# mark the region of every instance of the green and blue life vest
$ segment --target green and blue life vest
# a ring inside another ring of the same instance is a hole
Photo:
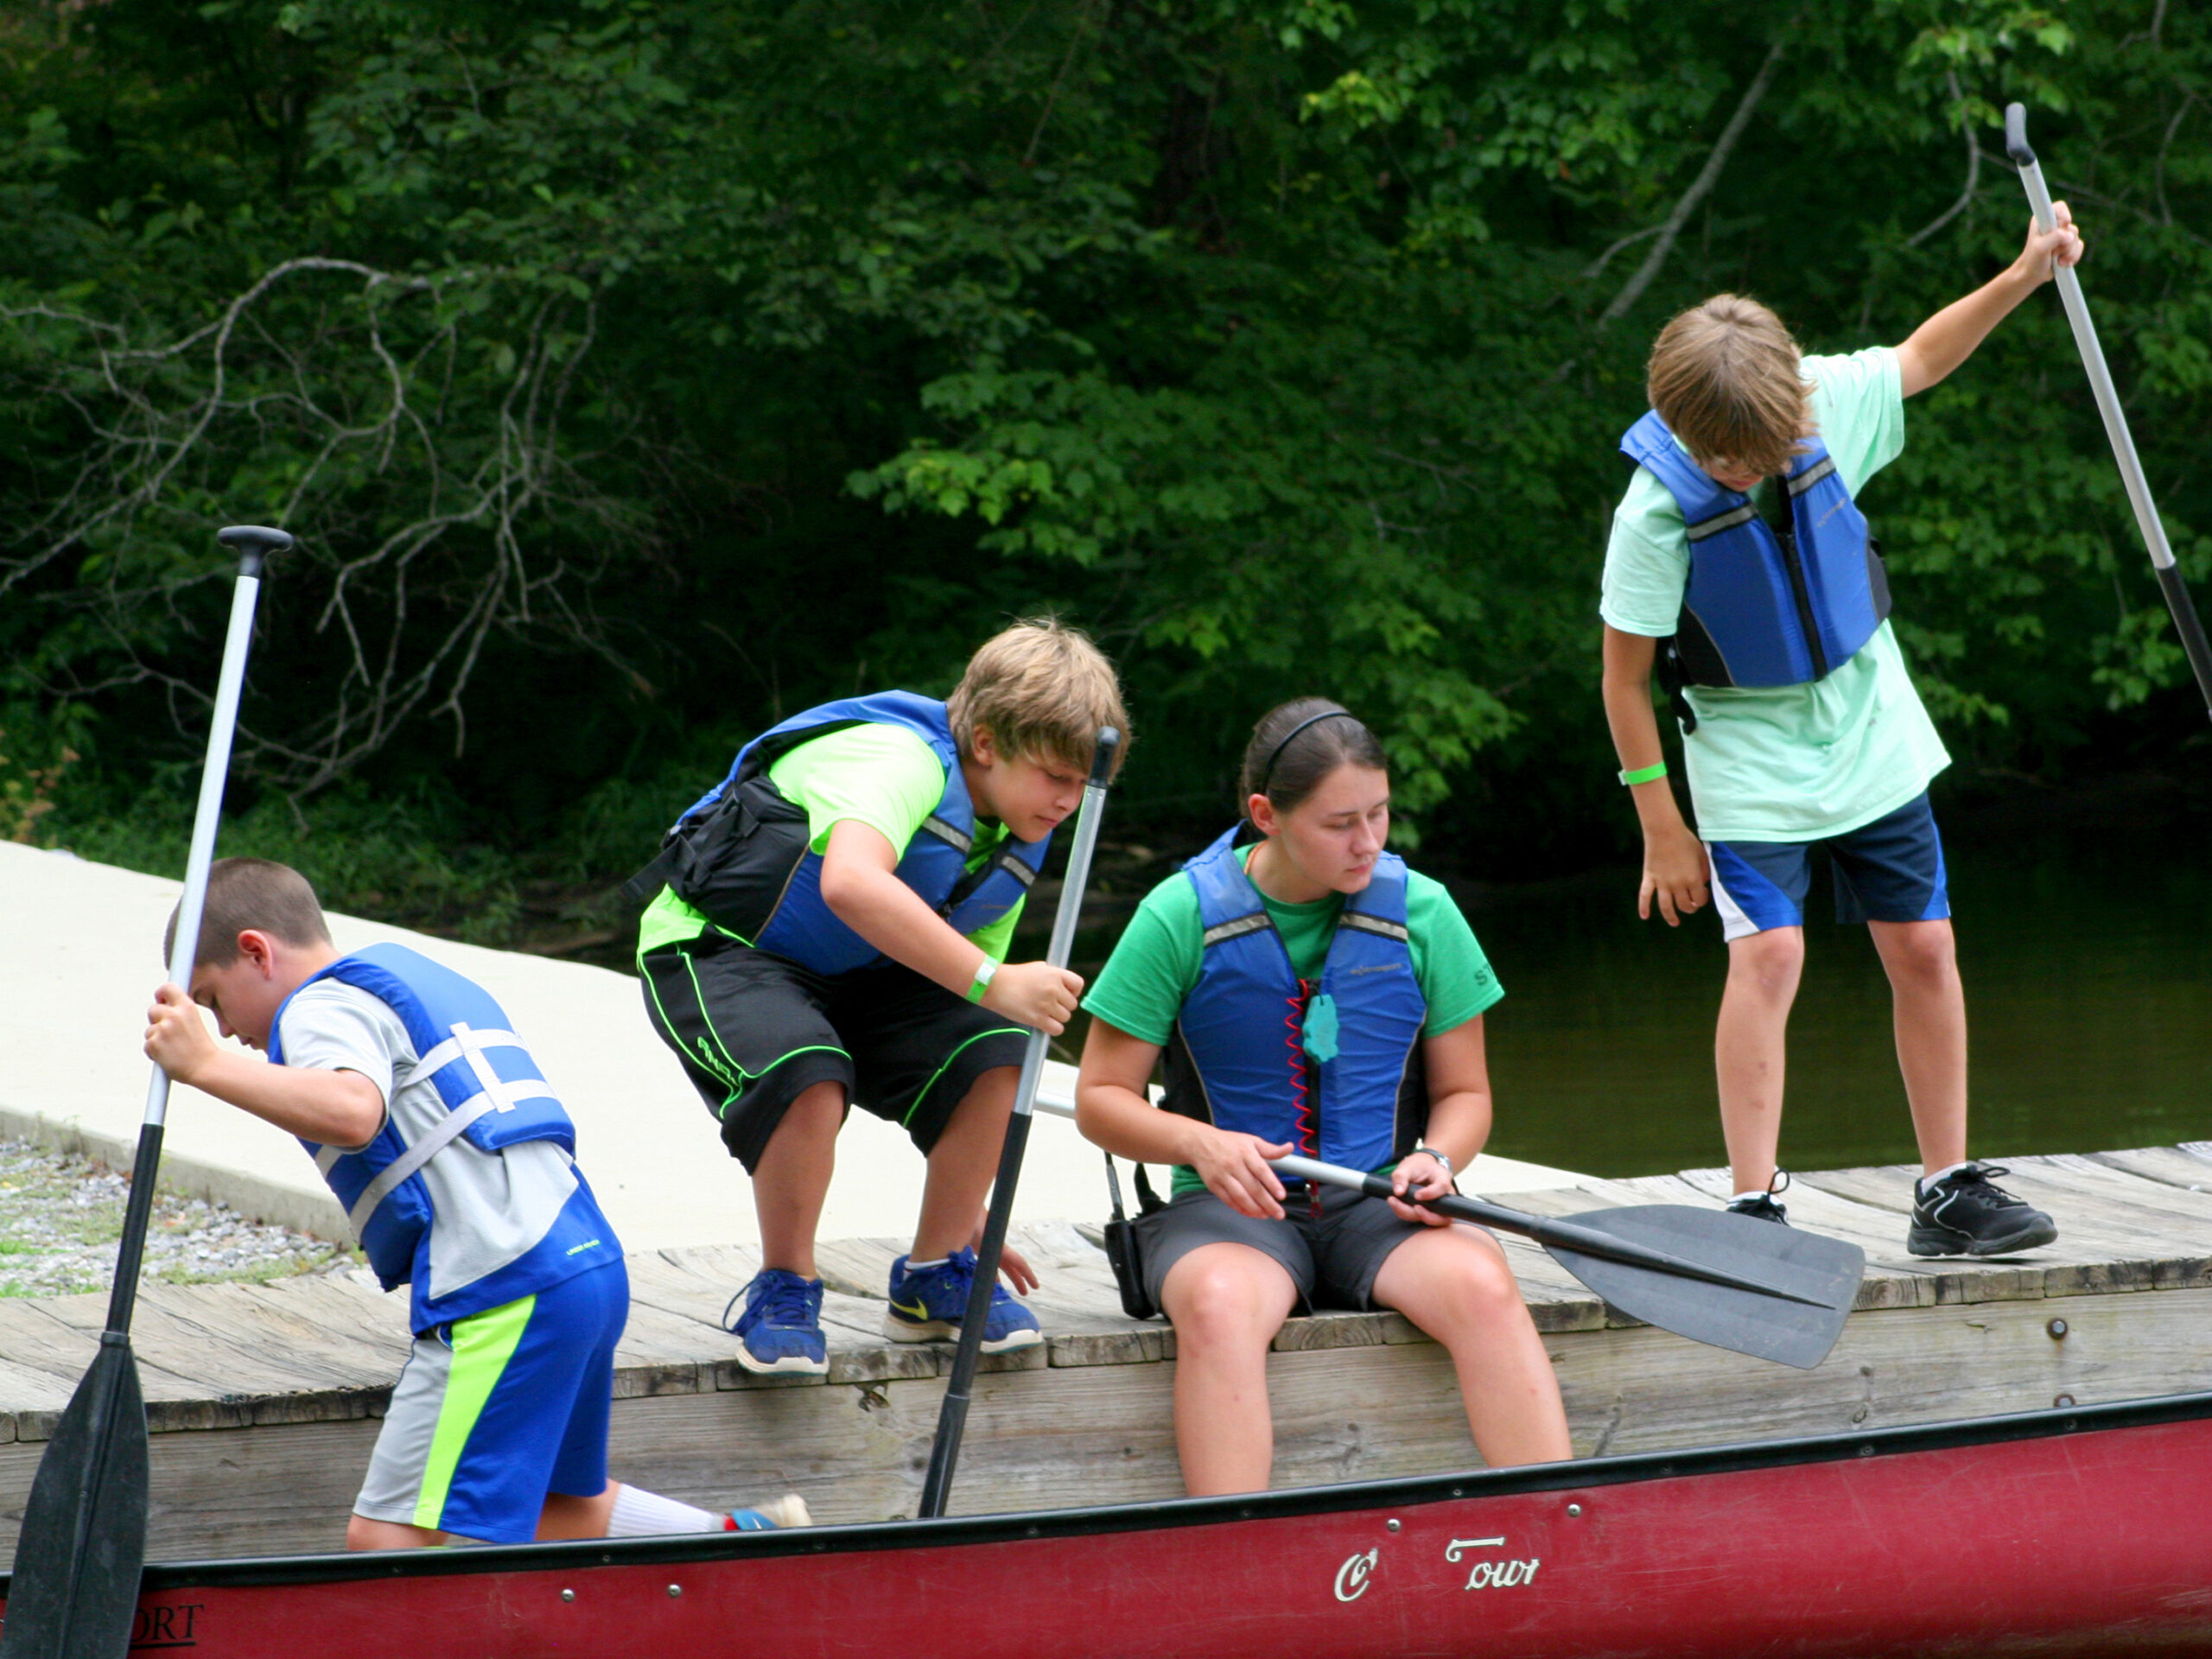
[[[1381,855],[1368,887],[1346,897],[1319,979],[1300,977],[1265,906],[1234,851],[1240,826],[1225,833],[1184,868],[1198,894],[1205,940],[1198,977],[1179,1012],[1167,1051],[1164,1106],[1220,1128],[1291,1144],[1306,1155],[1363,1171],[1379,1171],[1414,1150],[1426,1128],[1429,1103],[1421,1046],[1427,1005],[1415,974],[1407,918],[1408,867],[1394,854]]]

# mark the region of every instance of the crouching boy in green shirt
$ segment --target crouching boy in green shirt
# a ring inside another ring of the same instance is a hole
[[[1719,295],[1673,319],[1656,340],[1648,372],[1651,410],[1622,441],[1637,468],[1615,518],[1604,572],[1604,703],[1646,842],[1639,913],[1656,904],[1670,926],[1712,898],[1723,914],[1731,963],[1715,1039],[1719,1103],[1738,1212],[1783,1222],[1777,1170],[1787,1020],[1799,982],[1811,847],[1829,849],[1839,921],[1866,923],[1892,985],[1897,1050],[1924,1169],[1913,1196],[1908,1247],[1916,1255],[2001,1255],[2052,1242],[2052,1220],[1991,1182],[1999,1171],[1967,1159],[1967,1028],[1940,842],[1926,791],[1948,758],[1915,690],[1888,620],[1887,579],[1853,498],[1904,446],[1903,400],[1944,379],[2060,262],[2078,261],[2082,244],[2063,203],[2052,232],[2031,227],[2019,258],[1992,282],[1929,318],[1901,346],[1803,358],[1775,314],[1754,301]],[[1674,693],[1698,831],[1686,827],[1667,781],[1649,687],[1656,659]]]
[[[980,647],[948,701],[893,690],[827,703],[788,719],[743,747],[727,777],[684,813],[633,890],[659,887],[641,923],[639,961],[649,1019],[677,1055],[753,1184],[765,1266],[731,1303],[740,1363],[756,1372],[823,1374],[828,1367],[814,1241],[846,1109],[853,1103],[905,1127],[928,1165],[913,1247],[892,1267],[885,1331],[895,1341],[957,1337],[975,1272],[974,1237],[998,1160],[1029,1027],[1058,1035],[1076,1007],[1081,977],[1045,962],[1004,962],[1026,893],[1042,868],[1052,830],[1078,805],[1100,728],[1129,728],[1112,666],[1080,632],[1043,620],[1010,627]],[[995,1286],[983,1351],[1036,1345],[1042,1335],[1030,1310]],[[1016,1253],[1005,1264],[1020,1289],[1035,1283]]]

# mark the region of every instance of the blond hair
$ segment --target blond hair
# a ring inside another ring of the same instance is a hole
[[[238,958],[238,936],[247,929],[264,932],[291,947],[332,944],[321,905],[311,885],[296,870],[280,862],[251,857],[232,857],[215,861],[211,867],[194,960],[196,965],[219,969],[230,966]],[[164,959],[173,956],[180,903],[168,919],[163,939]]]
[[[1122,735],[1115,769],[1127,755],[1131,735],[1114,667],[1084,633],[1048,617],[1023,620],[988,640],[975,652],[946,704],[950,724],[963,754],[972,753],[976,731],[988,728],[999,752],[1010,758],[1052,759],[1088,772],[1098,729],[1111,725]]]
[[[1765,478],[1783,474],[1813,429],[1809,386],[1800,375],[1800,349],[1774,312],[1753,299],[1720,293],[1677,315],[1660,331],[1647,365],[1647,391],[1650,404],[1681,444],[1700,461],[1726,461],[1731,469]]]

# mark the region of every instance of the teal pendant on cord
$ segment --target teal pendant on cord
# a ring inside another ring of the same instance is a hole
[[[1304,1021],[1302,1042],[1305,1052],[1316,1063],[1325,1064],[1335,1058],[1338,1052],[1339,1021],[1333,997],[1326,994],[1319,994],[1311,1000]]]

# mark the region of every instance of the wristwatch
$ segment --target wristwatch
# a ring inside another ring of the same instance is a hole
[[[1456,1173],[1453,1164],[1448,1155],[1432,1147],[1423,1145],[1416,1147],[1415,1151],[1428,1155],[1443,1166],[1449,1181],[1456,1188]]]

